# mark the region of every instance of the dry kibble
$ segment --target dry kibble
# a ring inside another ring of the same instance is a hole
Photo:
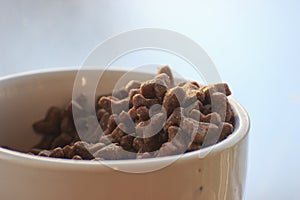
[[[132,103],[135,108],[137,108],[141,106],[145,106],[149,108],[154,105],[160,103],[158,99],[146,99],[143,95],[139,94],[137,94],[133,96]]]
[[[34,146],[34,148],[43,149],[50,149],[51,146],[53,141],[54,141],[55,137],[54,135],[45,135],[38,144]]]
[[[53,150],[49,155],[49,157],[60,158],[64,158],[65,156],[62,148],[60,147],[58,147],[54,149]]]
[[[221,141],[228,137],[234,131],[234,113],[228,100],[227,96],[232,95],[227,83],[221,83],[205,86],[193,81],[186,81],[175,85],[172,73],[168,65],[158,68],[157,75],[147,81],[142,82],[133,80],[128,82],[124,87],[110,94],[100,96],[95,102],[95,110],[86,110],[88,99],[84,94],[73,100],[63,109],[52,107],[48,110],[44,119],[33,124],[33,129],[42,136],[42,140],[30,152],[31,154],[48,157],[61,158],[77,160],[93,160],[140,159],[167,156],[198,150]],[[92,117],[96,109],[96,118]],[[73,114],[80,117],[73,119]]]
[[[187,151],[188,152],[198,150],[201,148],[201,145],[196,143],[191,143],[188,148]]]
[[[140,94],[140,89],[132,89],[129,91],[129,95],[128,96],[131,103],[133,101],[133,97],[137,94]]]
[[[113,139],[111,135],[104,135],[100,137],[99,140],[100,143],[103,143],[107,145],[107,144],[111,144],[111,143]]]
[[[193,138],[193,142],[198,144],[202,144],[206,135],[209,134],[214,134],[218,133],[218,126],[209,123],[201,122],[196,121],[190,118],[185,118],[182,123],[182,125],[181,127],[183,131],[190,135],[191,138]]]
[[[49,157],[49,156],[51,152],[52,151],[47,150],[43,150],[39,152],[38,155],[41,156],[45,157]]]
[[[181,108],[178,107],[178,109],[177,107],[169,117],[166,122],[164,126],[164,131],[167,131],[170,126],[180,126],[182,115]]]
[[[125,135],[121,138],[120,143],[121,147],[122,146],[124,150],[131,151],[133,149],[133,145],[132,147],[133,143],[134,137],[130,135]]]
[[[190,113],[190,117],[195,120],[198,121],[209,123],[212,123],[217,125],[221,123],[221,118],[219,114],[215,112],[207,114],[207,115],[202,114],[199,110],[193,109]]]
[[[203,106],[203,111],[201,112],[205,115],[206,115],[212,112],[212,108],[211,104],[207,104]]]
[[[170,68],[168,67],[170,66],[161,66],[163,67],[159,67],[157,73],[160,74],[165,73],[167,76],[168,74],[168,76],[170,83],[169,87],[175,86],[174,85],[174,81],[172,73]]]
[[[116,119],[119,117],[115,114],[114,114],[110,115],[110,116],[107,123],[107,130],[111,133],[117,126],[117,124]]]
[[[118,123],[119,123],[118,126],[122,131],[128,134],[135,132],[135,124],[129,113],[123,112],[121,112],[119,116]]]
[[[108,113],[118,114],[124,110],[124,111],[128,111],[129,107],[129,99],[127,98],[119,100],[116,100],[111,97],[101,97],[98,104],[99,104],[100,107],[105,109]]]
[[[201,102],[203,102],[205,98],[205,93],[200,90],[198,86],[193,83],[195,82],[187,82],[187,83],[183,85],[183,89],[184,89],[186,93],[185,98],[183,104],[184,108],[185,107],[193,103],[198,100]]]
[[[143,83],[142,84],[140,88],[140,92],[143,97],[148,99],[152,99],[156,97],[154,88],[155,84],[156,83],[152,80],[148,80],[150,81],[147,81]]]
[[[100,121],[105,113],[106,113],[105,109],[101,108],[99,109],[98,109],[96,114],[97,116],[98,121]]]
[[[202,113],[204,109],[204,108],[203,104],[198,100],[195,101],[195,102],[188,106],[184,108],[183,109],[183,113],[186,117],[190,117],[195,119],[196,120],[200,120],[200,118],[199,118]],[[200,115],[196,115],[192,117],[192,113],[194,110],[197,111],[197,112],[193,114],[193,115],[198,113]]]
[[[159,113],[153,116],[147,121],[143,121],[137,124],[136,127],[136,132],[137,136],[144,137],[149,137],[158,133],[159,133],[160,130],[162,130],[164,123],[166,117],[164,113]]]
[[[152,156],[149,152],[145,152],[143,153],[138,153],[136,158],[139,159],[151,158]]]
[[[90,160],[94,158],[92,154],[87,150],[88,146],[88,144],[82,141],[79,141],[75,143],[73,147],[75,149],[73,149],[75,153],[75,154],[80,156],[84,159],[86,160]]]
[[[176,86],[168,91],[165,96],[163,101],[162,105],[165,109],[167,113],[168,117],[170,115],[175,108],[180,107],[185,97],[185,92],[183,88],[181,87]]]
[[[204,86],[200,89],[205,95],[205,102],[207,103],[211,103],[211,95],[212,95],[217,92],[224,94],[226,96],[232,95],[231,94],[231,92],[227,84],[225,83],[217,83],[219,84],[207,85],[209,86]]]
[[[111,115],[107,112],[105,113],[104,113],[100,121],[100,126],[102,130],[106,130],[110,116]]]
[[[206,115],[202,115],[200,118],[202,122],[212,123],[217,125],[221,123],[221,119],[220,115],[216,112],[212,112],[214,113],[210,113]]]
[[[234,128],[232,124],[224,122],[218,127],[223,131],[221,131],[220,140],[222,140],[226,138],[230,133],[232,133]]]
[[[149,109],[145,106],[141,106],[142,107],[138,107],[136,110],[136,113],[139,118],[141,121],[145,121],[150,119],[149,113]]]
[[[42,149],[35,148],[31,148],[29,152],[34,155],[38,155],[42,150]],[[6,147],[1,146],[3,147],[1,148],[6,148]],[[7,149],[8,149],[9,148],[7,148]]]
[[[111,134],[112,139],[113,138],[112,142],[115,143],[120,143],[121,138],[126,134],[123,130],[118,127],[116,128],[115,128]]]
[[[176,126],[170,126],[167,131],[168,133],[168,135],[169,141],[173,140],[176,136],[179,128]]]
[[[75,128],[74,121],[68,117],[64,117],[61,122],[60,127],[61,132],[69,133],[73,133],[75,130]]]
[[[159,136],[157,133],[156,135],[149,137],[143,138],[144,143],[143,144],[142,148],[138,151],[141,152],[151,152],[155,151],[159,149],[161,145],[159,141]]]
[[[136,121],[140,118],[137,116],[136,110],[135,106],[134,108],[133,106],[128,112],[129,115],[133,121]]]
[[[74,160],[83,160],[83,158],[81,156],[77,155],[76,155],[71,158]]]
[[[159,150],[157,157],[160,157],[173,155],[181,153],[179,148],[177,146],[176,147],[174,143],[170,142],[165,142],[167,143],[162,144],[161,148]]]
[[[69,158],[69,159],[73,158],[73,157],[75,154],[73,146],[67,145],[63,147],[63,151],[65,156],[65,158]]]
[[[133,155],[135,154],[125,151],[122,147],[115,144],[111,144],[99,150],[92,155],[96,158],[99,158],[107,160],[111,160],[128,159],[133,158]]]
[[[107,145],[103,143],[97,143],[95,144],[91,144],[88,148],[89,152],[92,154],[93,154],[97,151],[101,149]]]
[[[46,116],[45,119],[44,119],[33,124],[33,129],[38,133],[43,134],[54,135],[58,135],[60,132],[60,126],[62,115],[62,113],[60,109],[56,107],[51,107],[48,111]]]
[[[227,98],[223,93],[217,92],[213,94],[212,94],[211,98],[212,104],[212,110],[213,112],[217,112],[220,116],[222,121],[229,122],[233,116],[233,112],[231,108]]]
[[[133,144],[132,145],[135,151],[138,152],[141,148],[142,150],[142,148],[144,144],[144,142],[143,138],[140,138],[136,137],[135,139],[134,137]]]
[[[113,91],[115,92],[111,95],[114,97],[120,100],[125,98],[128,97],[128,93],[125,89],[121,89],[117,91]]]
[[[57,147],[64,147],[66,145],[70,144],[70,143],[73,139],[74,138],[70,135],[66,133],[62,133],[62,134],[55,138],[51,145],[51,149],[53,149]]]
[[[125,90],[128,94],[131,90],[135,89],[139,89],[141,85],[141,82],[139,81],[132,80],[128,82],[125,88]]]

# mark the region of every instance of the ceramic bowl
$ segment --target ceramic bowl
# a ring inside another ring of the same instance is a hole
[[[249,119],[246,112],[239,103],[230,97],[230,103],[234,111],[236,124],[234,132],[225,140],[210,147],[181,155],[139,160],[128,160],[99,162],[93,161],[79,161],[40,157],[0,148],[0,199],[9,200],[23,199],[21,200],[86,199],[91,200],[95,199],[112,200],[120,199],[167,200],[215,200],[241,200],[243,195],[245,183],[247,156],[247,145],[249,126]],[[0,78],[0,103],[1,107],[0,118],[0,145],[12,147],[21,151],[25,151],[38,142],[40,138],[32,131],[32,123],[44,117],[46,110],[52,105],[63,107],[71,99],[74,81],[77,71],[75,68],[57,69],[31,72]],[[110,92],[115,84],[125,71],[110,70],[104,73],[101,80],[105,85],[98,90],[98,94]],[[128,79],[146,80],[154,75],[144,73],[131,72],[126,75]],[[132,173],[136,171],[141,173]]]

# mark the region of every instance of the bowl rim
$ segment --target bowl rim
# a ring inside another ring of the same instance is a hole
[[[139,159],[117,160],[92,161],[88,160],[79,160],[65,159],[42,157],[7,149],[0,147],[0,162],[7,161],[20,165],[29,165],[37,167],[56,168],[66,167],[69,169],[81,170],[94,168],[101,169],[108,168],[108,166],[115,166],[116,168],[124,166],[128,167],[132,166],[136,167],[140,166],[158,164],[171,162],[179,160],[182,161],[193,159],[201,159],[219,153],[240,143],[248,134],[250,127],[250,122],[248,114],[244,108],[231,96],[228,99],[235,115],[235,130],[226,139],[211,146],[209,146],[199,150],[181,154],[157,158]],[[77,67],[64,67],[60,68],[51,68],[39,70],[33,70],[0,77],[0,82],[5,81],[13,81],[20,78],[26,79],[38,75],[54,75],[58,73],[75,73],[80,69]],[[126,72],[126,70],[118,69],[107,70],[122,73]],[[84,70],[100,70],[92,67]],[[153,73],[132,72],[135,73],[140,73],[150,75]]]

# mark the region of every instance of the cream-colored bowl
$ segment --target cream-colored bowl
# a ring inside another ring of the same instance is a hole
[[[39,157],[0,148],[0,200],[57,200],[62,199],[115,200],[119,199],[130,200],[138,199],[149,200],[215,200],[241,200],[244,192],[247,155],[247,136],[249,129],[249,121],[246,111],[233,98],[229,98],[235,113],[236,125],[235,132],[223,141],[211,147],[182,155],[150,159],[97,162],[89,161],[79,161]],[[32,130],[31,124],[44,116],[47,109],[52,105],[64,107],[71,98],[74,80],[77,74],[77,69],[56,69],[51,70],[25,73],[11,76],[0,79],[0,144],[21,150],[25,150],[37,143],[40,138]],[[99,94],[110,92],[116,82],[125,71],[106,71],[101,80],[106,85],[98,91]],[[136,73],[130,72],[126,78],[131,79],[146,80],[154,75],[144,73]],[[116,169],[123,169],[130,171],[144,169],[148,171],[171,162],[172,164],[160,169],[145,173],[126,173]]]

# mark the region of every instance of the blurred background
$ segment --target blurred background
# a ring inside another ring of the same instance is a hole
[[[233,96],[244,106],[249,113],[252,125],[250,134],[249,149],[248,171],[245,200],[285,199],[294,200],[300,199],[300,155],[300,132],[298,128],[300,107],[300,80],[299,76],[300,28],[300,2],[296,0],[236,0],[162,1],[118,0],[114,1],[78,0],[50,0],[0,0],[0,76],[8,75],[13,73],[43,68],[69,66],[80,66],[91,50],[104,40],[118,33],[138,28],[149,27],[169,29],[184,34],[202,46],[215,63],[223,81],[228,82],[233,92]]]

